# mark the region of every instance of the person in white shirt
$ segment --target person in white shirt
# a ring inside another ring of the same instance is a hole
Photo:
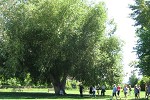
[[[96,96],[96,87],[94,85],[92,89],[93,95],[95,98]]]

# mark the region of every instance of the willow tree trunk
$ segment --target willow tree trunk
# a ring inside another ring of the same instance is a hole
[[[64,95],[65,94],[66,94],[65,90],[66,82],[66,77],[61,80],[53,80],[52,85],[53,83],[54,89],[54,91],[56,95],[60,95],[60,91],[62,91]]]

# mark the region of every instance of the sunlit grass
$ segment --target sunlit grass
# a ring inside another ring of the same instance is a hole
[[[94,99],[99,100],[110,100],[110,99],[112,96],[112,90],[106,90],[106,96],[97,96],[99,95],[95,96],[97,97],[89,96],[88,90],[84,90],[84,95],[85,96],[81,97],[80,98],[79,91],[78,89],[74,89],[66,90],[67,95],[62,96],[58,96],[54,94],[54,90],[52,89],[51,88],[49,93],[48,94],[48,89],[46,88],[27,88],[21,89],[24,91],[13,91],[12,87],[7,89],[0,89],[0,99],[41,99],[39,100],[44,99],[42,100],[50,99],[54,99],[73,100],[75,99],[90,100]],[[142,98],[139,100],[144,100],[145,98],[145,92],[142,91],[140,94],[140,98]],[[127,100],[133,99],[134,100],[134,94],[132,90],[130,97],[129,95],[127,98]],[[125,100],[124,95],[124,94],[122,91],[120,94],[120,98],[123,100]],[[114,99],[115,100],[115,96]]]

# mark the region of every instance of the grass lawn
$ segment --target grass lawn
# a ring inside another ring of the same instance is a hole
[[[106,90],[106,96],[98,96],[94,97],[90,96],[89,97],[88,90],[84,92],[84,96],[82,97],[80,97],[79,92],[79,90],[66,90],[67,94],[68,95],[58,96],[55,95],[53,90],[50,91],[50,93],[48,93],[48,89],[39,89],[37,88],[23,89],[23,91],[19,92],[14,92],[14,90],[10,88],[8,89],[0,89],[0,99],[10,99],[8,100],[13,99],[13,100],[16,99],[18,100],[22,99],[20,100],[27,99],[38,99],[42,100],[51,99],[72,100],[78,99],[87,100],[93,100],[91,99],[100,100],[110,100],[112,94],[112,90]],[[134,100],[134,95],[133,90],[131,94],[131,95],[127,97],[127,100]],[[141,92],[140,95],[141,99],[138,100],[145,100],[147,99],[144,99],[145,95],[145,92]],[[120,95],[121,99],[121,100],[125,100],[123,92],[122,91]],[[115,100],[115,96],[114,99]]]

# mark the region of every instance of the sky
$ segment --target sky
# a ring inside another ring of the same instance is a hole
[[[132,12],[129,8],[129,4],[134,4],[134,0],[91,0],[91,2],[96,3],[100,1],[104,1],[106,5],[106,7],[108,10],[108,18],[111,19],[113,18],[115,22],[117,25],[117,32],[116,30],[115,35],[117,35],[120,39],[124,41],[125,44],[124,45],[122,49],[123,51],[123,58],[124,74],[128,73],[126,77],[124,77],[124,81],[122,82],[127,83],[130,75],[131,75],[130,73],[132,69],[129,67],[129,63],[132,61],[138,60],[136,59],[136,54],[133,49],[133,47],[135,47],[137,39],[135,35],[135,27],[133,26],[135,21],[128,17],[131,15],[128,15]]]

